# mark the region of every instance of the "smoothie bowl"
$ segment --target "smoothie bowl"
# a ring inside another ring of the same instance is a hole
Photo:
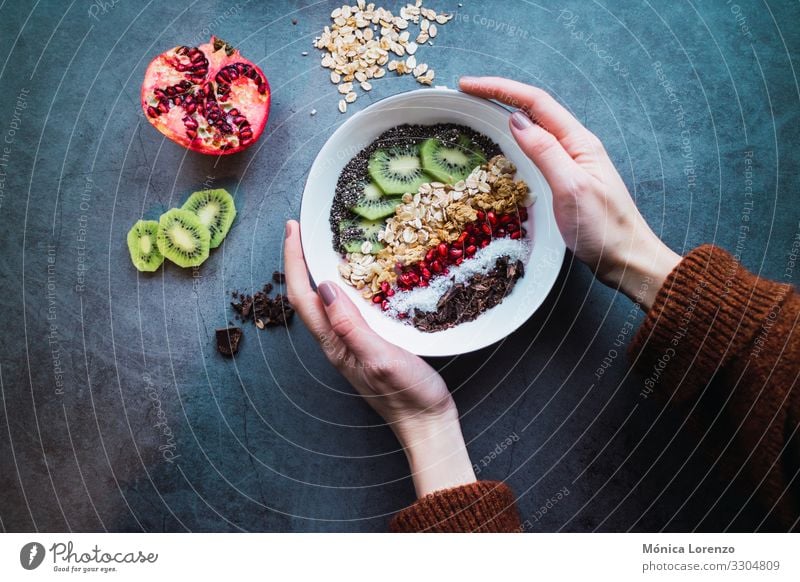
[[[555,282],[566,250],[557,228],[552,209],[552,192],[540,172],[518,147],[508,128],[508,111],[498,105],[448,89],[436,88],[408,92],[379,101],[347,120],[326,142],[311,168],[303,196],[300,220],[303,246],[309,271],[314,281],[334,280],[356,303],[368,324],[386,339],[414,353],[427,356],[448,356],[476,350],[501,340],[525,322],[542,303]]]

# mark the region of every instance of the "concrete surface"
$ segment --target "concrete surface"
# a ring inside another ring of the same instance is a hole
[[[238,359],[224,360],[214,351],[213,330],[229,321],[228,292],[259,287],[280,264],[284,218],[298,214],[304,178],[319,147],[345,117],[336,110],[337,95],[311,44],[336,2],[178,2],[6,2],[0,5],[0,170],[0,272],[2,413],[0,417],[0,525],[3,530],[158,531],[383,531],[391,514],[414,500],[407,465],[391,434],[327,362],[299,321],[288,330],[247,330]],[[678,252],[710,240],[738,252],[748,267],[769,277],[795,279],[786,262],[798,230],[798,57],[800,8],[793,2],[551,2],[431,1],[431,7],[458,15],[418,57],[436,69],[438,82],[452,86],[459,74],[499,74],[534,83],[550,90],[602,139],[652,226]],[[519,496],[520,511],[530,531],[750,529],[755,523],[734,493],[717,482],[680,418],[640,394],[642,379],[629,372],[618,334],[640,320],[628,300],[593,281],[587,269],[568,258],[555,290],[540,312],[504,343],[463,357],[437,362],[463,413],[464,431],[481,478],[507,480]],[[255,148],[220,161],[187,152],[162,138],[143,118],[138,103],[140,82],[149,59],[171,46],[196,42],[212,32],[233,43],[265,70],[275,94],[267,132]],[[204,183],[227,186],[235,195],[240,214],[224,245],[196,272],[169,267],[149,277],[136,274],[127,255],[124,235],[138,216],[155,217]],[[390,94],[416,88],[412,79],[389,75],[350,108],[352,112]]]

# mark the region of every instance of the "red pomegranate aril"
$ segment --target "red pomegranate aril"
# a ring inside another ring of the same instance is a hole
[[[385,292],[385,294],[387,297],[391,297],[395,295],[395,293],[394,289],[390,288]]]
[[[389,290],[389,283],[385,281],[381,283],[380,286],[382,292],[385,293]]]
[[[456,246],[462,246],[469,235],[470,234],[466,231],[465,231],[461,233],[461,234],[458,238],[455,243]]]
[[[430,263],[434,259],[434,255],[436,252],[436,250],[432,248],[427,251],[427,252],[425,256],[425,260]]]
[[[432,276],[430,270],[426,268],[424,269],[422,269],[422,274],[421,272],[422,277],[426,280],[429,280],[431,277]]]
[[[446,257],[448,252],[448,247],[446,243],[440,243],[437,247],[437,251],[440,257]]]
[[[507,225],[507,230],[510,232],[518,231],[519,227],[518,225],[514,223],[511,223]]]
[[[486,239],[482,241],[481,240],[480,247],[483,248],[484,248],[490,244],[490,240]]]
[[[501,216],[500,221],[501,224],[505,225],[509,224],[512,220],[512,216],[509,214],[505,214]]]
[[[404,312],[397,314],[398,319],[406,319],[408,316],[408,314]]]
[[[468,243],[469,245],[473,245],[475,244],[477,239],[476,238],[475,236],[470,236],[468,239]]]
[[[486,216],[487,216],[488,222],[492,225],[490,226],[495,226],[497,223],[497,217],[494,211],[489,211]]]
[[[466,256],[470,256],[474,255],[477,250],[476,246],[474,244],[469,246],[465,249]]]
[[[148,106],[147,111],[148,115],[154,118],[161,114],[158,110],[151,106]]]
[[[428,281],[424,280],[420,280],[418,284],[419,287],[423,287],[424,288],[429,286]]]
[[[506,231],[504,228],[500,228],[495,231],[495,233],[496,237],[501,238],[506,236]]]
[[[381,302],[381,307],[383,311],[384,311],[388,310],[389,306],[389,305],[388,301],[385,300]]]
[[[462,264],[463,260],[463,257],[460,257],[455,260],[455,263],[457,266]]]
[[[488,223],[483,223],[481,226],[481,230],[488,236],[492,236],[492,230]]]
[[[481,221],[485,220],[486,216],[486,214],[482,211],[477,211],[477,220]]]
[[[372,299],[373,303],[379,304],[380,303],[383,301],[384,301],[384,296],[381,294],[375,294]]]
[[[431,263],[431,269],[436,273],[441,273],[442,271],[442,267],[441,263],[437,260],[436,260]]]
[[[188,130],[185,132],[187,137],[191,140],[193,140],[197,137],[197,133],[196,130]]]
[[[455,248],[451,248],[449,252],[450,257],[457,259],[461,257],[463,253],[464,252],[460,249]]]
[[[509,235],[511,239],[516,240],[520,238],[522,233],[518,230],[511,232],[510,235]]]

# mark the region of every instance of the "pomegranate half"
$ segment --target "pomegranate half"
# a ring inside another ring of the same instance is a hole
[[[253,144],[262,134],[269,114],[270,90],[266,77],[260,68],[243,57],[233,46],[213,36],[210,42],[196,47],[178,46],[159,55],[148,65],[141,91],[142,106],[147,120],[169,139],[191,150],[210,155],[225,155],[238,152]]]

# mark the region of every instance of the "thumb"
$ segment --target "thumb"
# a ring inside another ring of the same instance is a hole
[[[385,351],[385,341],[381,338],[370,328],[357,308],[346,294],[334,283],[326,281],[319,285],[318,291],[324,305],[325,310],[333,331],[358,360],[365,361],[375,358],[376,354],[380,354]]]
[[[514,137],[521,149],[538,167],[555,192],[559,185],[569,183],[569,176],[579,171],[578,166],[554,135],[532,121],[528,115],[521,111],[515,111],[510,118],[510,126]]]

